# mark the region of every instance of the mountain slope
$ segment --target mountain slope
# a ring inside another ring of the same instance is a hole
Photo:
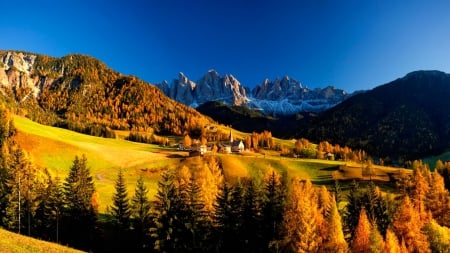
[[[439,71],[416,71],[396,80],[361,94],[356,95],[327,111],[304,127],[299,129],[298,135],[307,137],[313,140],[327,140],[356,148],[363,148],[371,154],[382,158],[400,160],[421,158],[431,154],[436,154],[450,148],[450,84],[450,75]]]
[[[135,77],[122,75],[108,68],[105,64],[94,58],[82,55],[70,55],[59,58],[30,53],[10,51],[0,51],[0,89],[3,96],[12,101],[14,105],[24,110],[28,117],[39,122],[51,125],[55,125],[90,134],[106,136],[110,134],[108,129],[135,129],[180,135],[186,132],[199,132],[204,124],[211,121],[193,109],[169,99],[157,88]]]

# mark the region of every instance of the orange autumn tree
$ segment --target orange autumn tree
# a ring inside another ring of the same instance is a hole
[[[398,239],[394,232],[393,232],[389,227],[386,232],[384,248],[384,252],[387,253],[402,253]]]
[[[400,205],[398,210],[394,217],[392,224],[394,230],[398,237],[403,239],[403,243],[405,243],[406,248],[411,252],[431,252],[429,248],[429,244],[427,240],[427,236],[423,234],[421,230],[424,225],[420,218],[420,214],[415,209],[408,196],[406,196],[403,201]]]
[[[346,241],[344,235],[342,227],[341,217],[338,211],[338,208],[334,197],[332,195],[331,200],[330,210],[329,212],[326,224],[328,230],[325,239],[324,248],[324,252],[344,253],[348,251],[348,246]]]
[[[355,234],[352,243],[352,252],[357,253],[365,253],[370,251],[370,242],[371,224],[369,220],[368,219],[365,209],[361,209],[361,210],[357,226],[356,225]]]
[[[322,224],[318,223],[324,219],[318,208],[318,198],[310,179],[303,182],[297,178],[292,181],[288,195],[283,219],[282,230],[284,233],[282,244],[288,252],[317,252],[322,243],[321,236],[319,232],[320,225]]]

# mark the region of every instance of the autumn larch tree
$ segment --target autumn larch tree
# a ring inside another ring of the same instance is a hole
[[[410,252],[430,252],[429,245],[426,235],[422,233],[423,223],[420,218],[420,215],[414,207],[410,200],[408,196],[406,196],[400,205],[396,214],[395,215],[392,225],[393,229],[398,237],[402,239],[405,245]]]
[[[354,236],[352,242],[352,252],[355,253],[365,253],[370,251],[370,242],[371,224],[367,216],[365,209],[363,208],[360,213],[358,223],[356,227]]]
[[[322,242],[322,238],[318,231],[321,225],[318,221],[324,221],[321,213],[318,209],[318,204],[317,195],[310,180],[303,182],[298,179],[293,179],[285,208],[282,229],[284,236],[282,244],[287,251],[296,252],[316,252],[321,246]]]

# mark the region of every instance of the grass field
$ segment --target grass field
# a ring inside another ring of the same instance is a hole
[[[36,253],[78,253],[83,251],[81,251],[62,246],[57,244],[39,240],[7,231],[0,228],[0,252],[17,253],[27,253],[31,252]]]
[[[174,149],[153,145],[130,142],[122,139],[112,139],[100,138],[81,134],[67,130],[38,124],[23,117],[15,116],[14,120],[18,133],[16,138],[19,144],[29,152],[30,157],[34,164],[41,168],[48,168],[53,175],[65,178],[75,156],[85,154],[100,198],[100,212],[105,212],[107,206],[111,205],[111,198],[114,191],[114,184],[119,168],[123,170],[130,197],[134,194],[135,183],[139,176],[143,175],[151,197],[155,195],[159,178],[162,170],[166,168],[175,168],[181,165],[194,166],[200,166],[203,161],[199,158],[186,158],[188,154]],[[308,178],[316,184],[331,184],[335,178],[346,181],[356,180],[369,180],[369,176],[363,174],[362,165],[343,162],[312,159],[299,159],[282,157],[276,152],[265,152],[265,155],[251,152],[247,152],[240,154],[216,154],[227,178],[234,178],[248,176],[256,178],[263,176],[266,169],[271,167],[280,172],[286,171],[290,177]],[[389,174],[398,174],[398,169],[394,168],[375,166],[375,172],[372,178],[379,181],[389,181]],[[244,138],[246,134],[234,130],[234,138]],[[293,146],[293,142],[289,140],[277,140],[288,146]]]
[[[48,126],[41,125],[23,117],[15,116],[14,121],[16,128],[18,129],[17,140],[20,146],[27,150],[33,163],[41,168],[47,168],[53,175],[62,178],[66,177],[75,156],[86,155],[97,190],[100,196],[100,212],[104,211],[106,206],[110,204],[112,195],[114,191],[114,181],[117,176],[118,170],[121,167],[127,182],[129,195],[133,194],[136,181],[140,175],[144,176],[151,195],[155,194],[157,182],[159,178],[159,169],[169,166],[178,164],[183,154],[170,149],[166,149],[155,145],[136,143],[118,139],[109,139],[90,136],[81,134],[67,130]]]

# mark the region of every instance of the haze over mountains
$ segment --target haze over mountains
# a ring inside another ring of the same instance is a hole
[[[252,89],[245,87],[232,75],[227,75],[221,76],[214,70],[210,70],[201,78],[195,82],[191,80],[180,72],[178,78],[173,80],[170,84],[166,81],[156,85],[167,95],[177,101],[195,108],[198,106],[210,101],[218,101],[230,105],[244,106],[253,109],[261,110],[265,115],[290,115],[301,112],[321,112],[334,106],[352,95],[342,90],[331,86],[321,89],[322,88],[311,89],[302,85],[300,82],[286,76],[280,79],[276,79],[272,81],[265,79],[261,84],[256,86]]]

